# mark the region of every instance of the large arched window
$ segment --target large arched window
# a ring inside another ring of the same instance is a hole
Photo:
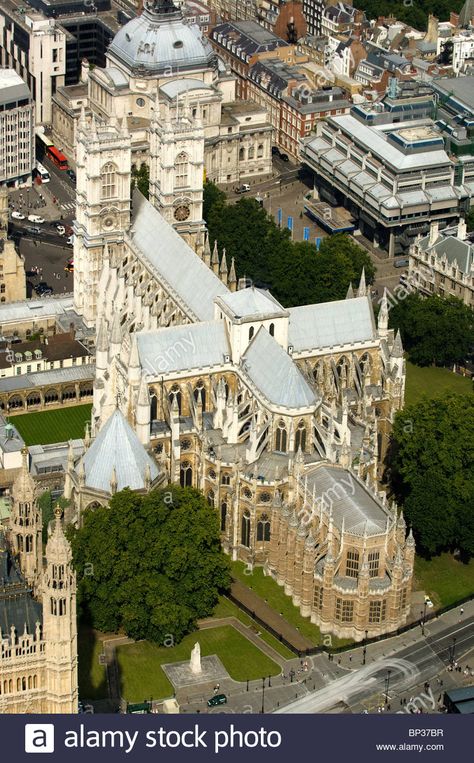
[[[295,442],[294,449],[296,453],[300,447],[302,451],[305,451],[306,445],[306,428],[303,420],[301,420],[298,425],[295,435]]]
[[[188,166],[189,160],[188,156],[185,152],[181,152],[176,158],[175,163],[175,188],[183,188],[188,186]]]
[[[275,332],[275,328],[274,323],[271,323],[269,327],[269,332],[272,337],[273,337]]]
[[[168,397],[170,406],[173,406],[175,400],[176,400],[179,412],[181,415],[181,392],[179,387],[176,383],[171,389]]]
[[[117,196],[117,189],[116,168],[115,164],[109,162],[102,167],[101,178],[102,199],[111,199]]]
[[[243,546],[250,547],[250,513],[247,509],[242,516],[241,531],[241,542]]]
[[[227,504],[224,500],[221,504],[220,519],[220,527],[222,533],[226,530],[227,516]]]
[[[283,452],[287,453],[287,432],[285,424],[283,420],[280,420],[277,427],[276,436],[276,451]]]
[[[349,549],[347,553],[346,562],[346,576],[355,578],[358,577],[359,569],[359,552],[355,549]]]
[[[180,466],[180,483],[182,487],[192,486],[192,465],[187,461],[183,461]]]
[[[194,392],[194,397],[197,403],[199,399],[202,401],[203,411],[206,407],[206,392],[204,382],[201,380],[199,380],[196,385]]]
[[[249,329],[249,341],[253,338],[255,330],[253,326],[252,325]]]
[[[259,519],[257,523],[257,541],[270,541],[270,520],[267,514],[262,514]]]

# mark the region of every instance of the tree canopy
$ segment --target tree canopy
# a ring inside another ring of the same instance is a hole
[[[413,363],[422,366],[432,365],[447,366],[464,361],[474,347],[474,312],[460,300],[452,296],[445,298],[435,295],[425,298],[416,293],[412,293],[395,305],[390,312],[390,325],[396,329],[400,329],[403,343]]]
[[[405,409],[397,414],[392,434],[392,443],[388,458],[390,465],[390,481],[397,500],[404,507],[406,519],[412,526],[417,541],[423,551],[433,554],[444,549],[460,549],[466,556],[474,553],[474,395],[458,395],[451,393],[440,398],[425,399]]]
[[[149,195],[149,166],[143,163],[138,170],[136,167],[132,168],[131,179],[131,193],[136,186],[141,193],[142,193],[144,197],[148,199]]]
[[[372,284],[375,274],[375,268],[368,254],[348,236],[343,234],[323,238],[319,251],[310,242],[292,242],[287,228],[281,229],[254,198],[243,198],[234,204],[227,204],[225,195],[212,183],[206,183],[204,190],[204,216],[208,226],[211,248],[216,240],[221,253],[225,248],[228,262],[233,256],[238,278],[248,277],[258,286],[269,288],[274,296],[286,307],[335,300],[344,298],[350,281],[357,285],[364,267],[367,282]]]
[[[428,15],[433,14],[441,21],[445,21],[449,20],[450,12],[459,12],[463,4],[463,0],[428,0],[383,0],[358,0],[357,6],[360,10],[364,10],[369,20],[376,19],[381,16],[387,17],[391,15],[397,19],[420,30],[425,30],[427,26]]]
[[[125,489],[113,496],[108,507],[86,511],[82,528],[70,531],[73,556],[79,582],[79,603],[94,627],[106,631],[122,630],[133,639],[146,639],[160,643],[171,638],[176,642],[195,627],[196,619],[212,614],[219,592],[226,590],[230,583],[230,564],[220,547],[217,514],[197,489],[170,486],[166,489],[157,489],[144,496]]]

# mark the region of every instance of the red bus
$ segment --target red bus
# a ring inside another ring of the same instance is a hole
[[[61,170],[68,170],[68,163],[66,158],[64,154],[60,151],[53,145],[47,147],[47,155],[50,160]]]

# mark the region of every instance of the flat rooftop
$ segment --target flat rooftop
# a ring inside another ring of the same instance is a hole
[[[0,104],[16,104],[16,102],[31,99],[30,91],[23,79],[12,69],[0,69]]]

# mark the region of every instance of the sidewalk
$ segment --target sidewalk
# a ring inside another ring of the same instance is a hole
[[[253,591],[239,581],[234,580],[231,586],[231,595],[248,610],[256,615],[259,619],[276,633],[281,635],[285,640],[291,644],[299,651],[303,651],[314,646],[309,639],[305,637],[272,608],[259,596]]]

